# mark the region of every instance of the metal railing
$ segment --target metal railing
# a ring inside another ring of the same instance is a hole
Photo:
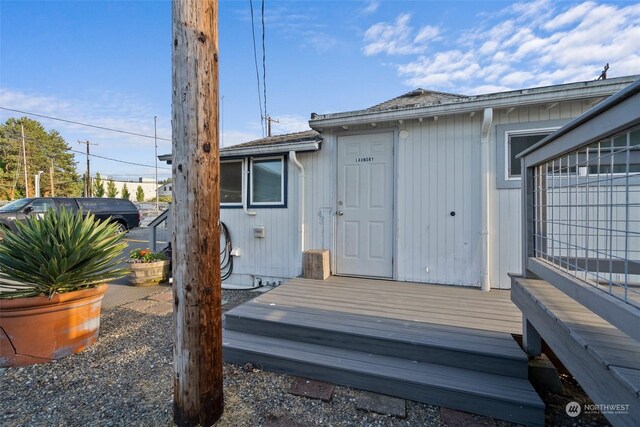
[[[171,239],[172,226],[171,221],[171,206],[164,211],[148,224],[149,232],[149,246],[152,251],[156,252],[165,248],[170,243]]]
[[[541,162],[530,169],[532,214],[532,257],[551,265],[583,283],[605,291],[611,296],[640,308],[640,125],[622,131]]]

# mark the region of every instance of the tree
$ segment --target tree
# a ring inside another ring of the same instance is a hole
[[[96,176],[93,183],[93,196],[96,197],[104,197],[105,193],[105,189],[104,184],[99,173],[96,173]]]
[[[144,192],[141,186],[140,185],[137,187],[136,194],[136,200],[139,202],[143,202],[144,200]]]
[[[107,183],[107,197],[112,198],[118,197],[117,196],[118,192],[116,187],[114,181],[110,179]]]
[[[39,171],[45,171],[41,176],[40,186],[42,195],[51,197],[51,179],[50,168],[53,167],[54,192],[56,196],[80,196],[82,189],[82,182],[77,172],[76,163],[71,148],[57,131],[53,130],[47,131],[40,122],[25,117],[20,118],[10,118],[4,123],[0,123],[0,199],[13,199],[26,196],[24,181],[24,165],[22,147],[22,135],[21,124],[24,128],[24,139],[26,155],[29,196],[34,196],[34,175]]]
[[[121,193],[121,198],[124,199],[130,199],[130,193],[127,187],[126,182],[123,186]]]

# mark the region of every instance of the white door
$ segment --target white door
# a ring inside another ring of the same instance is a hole
[[[381,133],[338,137],[338,170],[337,227],[336,274],[392,278],[393,271],[393,133]]]

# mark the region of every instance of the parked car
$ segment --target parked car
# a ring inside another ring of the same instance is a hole
[[[122,233],[140,225],[140,212],[130,200],[113,198],[88,198],[40,197],[19,199],[0,207],[0,239],[4,229],[16,230],[16,221],[23,221],[27,218],[34,215],[43,215],[49,209],[58,209],[63,206],[72,211],[82,210],[85,214],[91,212],[97,219],[110,221],[118,225],[118,231]]]

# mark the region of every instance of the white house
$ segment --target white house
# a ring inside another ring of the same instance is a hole
[[[107,197],[106,192],[108,182],[113,180],[117,193],[117,197],[120,198],[125,184],[130,195],[129,200],[136,202],[136,194],[138,186],[139,186],[143,189],[145,201],[156,197],[156,187],[160,193],[162,187],[158,187],[158,186],[153,179],[139,178],[138,181],[130,181],[114,180],[107,176],[101,177],[103,185],[105,189],[105,197]],[[161,192],[160,195],[164,195]]]
[[[503,289],[511,287],[507,273],[521,271],[521,234],[520,162],[514,156],[637,79],[640,75],[472,96],[464,96],[419,89],[364,110],[310,116],[311,131],[261,139],[221,150],[221,219],[229,229],[235,254],[232,273],[225,283],[248,286],[259,280],[276,283],[302,274],[302,252],[311,249],[329,249],[332,274],[378,278],[423,283],[433,283]]]

